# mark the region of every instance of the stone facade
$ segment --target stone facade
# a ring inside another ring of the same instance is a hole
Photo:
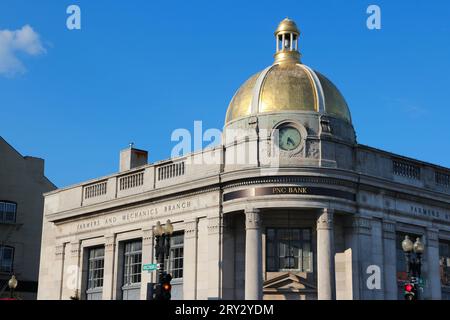
[[[358,144],[347,105],[336,87],[325,77],[300,63],[297,49],[298,29],[291,20],[285,19],[276,31],[277,50],[274,64],[249,79],[237,92],[229,106],[221,144],[213,148],[146,165],[147,152],[132,148],[122,151],[119,173],[45,194],[44,226],[39,285],[39,299],[58,299],[81,298],[124,299],[124,263],[129,263],[121,247],[130,240],[142,242],[142,264],[155,263],[152,231],[158,221],[171,220],[178,236],[172,245],[179,248],[168,271],[180,275],[172,281],[174,299],[395,299],[400,291],[399,236],[405,233],[421,237],[426,244],[424,259],[425,286],[421,297],[425,299],[440,299],[442,290],[439,275],[439,241],[450,241],[450,202],[449,169]],[[140,285],[140,298],[145,299],[147,283],[156,279],[154,274],[143,271],[136,285]],[[92,248],[100,248],[101,281],[97,282],[98,261]],[[98,291],[96,296],[89,294],[87,286],[94,286]],[[182,274],[179,268],[182,251]]]
[[[258,167],[227,171],[221,165],[203,165],[200,170],[192,160],[207,154],[222,157],[227,148],[222,146],[164,162],[142,166],[123,172],[45,194],[44,228],[39,285],[39,299],[67,299],[86,290],[86,255],[83,250],[90,247],[105,245],[105,257],[103,299],[120,299],[120,257],[117,249],[121,241],[138,238],[143,240],[142,264],[154,262],[152,230],[157,221],[165,222],[169,217],[177,231],[184,232],[183,278],[179,280],[177,297],[187,299],[313,299],[394,299],[398,297],[399,283],[397,277],[396,232],[419,234],[426,242],[427,285],[424,289],[423,298],[440,299],[438,240],[450,240],[449,190],[432,183],[418,186],[422,181],[398,181],[389,163],[400,156],[363,146],[357,145],[348,161],[355,159],[352,170],[316,166],[288,166],[277,169]],[[311,272],[284,271],[270,272],[266,270],[267,230],[272,227],[303,227],[312,229],[313,267]],[[155,179],[160,168],[185,161],[185,173],[162,180]],[[119,179],[143,172],[143,183],[123,193],[117,188]],[[366,284],[372,264],[381,269],[381,288],[369,289]],[[447,170],[440,167],[401,157],[405,161],[420,166],[423,173]],[[86,190],[99,183],[107,186],[103,192],[86,200]],[[143,272],[140,297],[145,299],[146,283],[155,280],[155,275]],[[364,156],[372,161],[357,161]],[[71,286],[74,276],[76,285]]]

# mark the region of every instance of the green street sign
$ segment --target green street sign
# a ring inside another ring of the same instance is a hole
[[[143,266],[143,270],[146,271],[154,271],[159,269],[159,268],[158,264],[154,263],[150,264],[144,264]]]

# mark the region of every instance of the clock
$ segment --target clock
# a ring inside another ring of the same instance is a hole
[[[301,142],[301,135],[299,131],[295,128],[290,126],[284,126],[286,127],[281,127],[279,130],[279,146],[282,150],[289,151],[296,149],[300,144]]]

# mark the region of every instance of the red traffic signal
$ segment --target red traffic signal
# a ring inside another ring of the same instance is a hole
[[[404,287],[404,294],[405,300],[417,300],[417,294],[415,284],[411,283],[407,283]]]

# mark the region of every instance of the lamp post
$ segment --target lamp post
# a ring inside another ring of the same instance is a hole
[[[18,282],[15,276],[16,275],[12,275],[8,282],[8,286],[10,290],[10,298],[14,298],[14,291],[16,288],[18,284]]]
[[[169,219],[163,227],[159,221],[157,222],[154,230],[155,240],[155,256],[158,264],[160,264],[160,271],[164,271],[164,260],[169,258],[170,250],[170,238],[173,232],[173,226]]]
[[[173,232],[173,226],[169,219],[163,227],[159,221],[155,225],[154,233],[155,239],[155,255],[159,268],[157,271],[157,276],[158,282],[154,288],[155,297],[151,299],[161,300],[170,300],[170,294],[171,288],[170,281],[172,277],[164,271],[165,267],[164,260],[169,258],[170,254],[170,239]]]
[[[406,234],[404,241],[403,239],[402,244],[402,248],[405,254],[406,270],[409,282],[414,285],[415,288],[417,288],[421,274],[422,255],[424,251],[424,246],[419,237],[416,240],[414,244]],[[415,299],[419,299],[417,290]]]

